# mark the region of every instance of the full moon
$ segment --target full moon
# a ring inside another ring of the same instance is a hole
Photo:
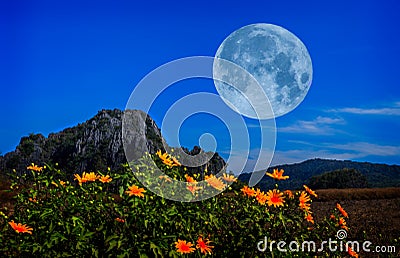
[[[267,119],[282,116],[296,108],[304,99],[310,87],[312,80],[312,64],[310,56],[304,44],[294,34],[279,26],[260,23],[245,26],[235,31],[224,40],[216,52],[213,68],[214,83],[219,94],[226,104],[242,115],[252,118]],[[241,67],[254,78],[258,85],[249,81],[247,76],[235,69],[231,69],[225,60]],[[266,98],[260,98],[260,90],[265,94]]]

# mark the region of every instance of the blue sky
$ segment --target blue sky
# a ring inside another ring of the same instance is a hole
[[[399,88],[400,82],[398,63],[400,56],[400,36],[398,32],[400,4],[396,1],[336,1],[332,2],[310,1],[228,1],[222,4],[215,1],[186,2],[182,4],[168,1],[118,1],[36,1],[0,1],[0,72],[2,123],[0,130],[0,150],[2,154],[14,149],[19,142],[20,137],[33,132],[46,135],[87,120],[102,109],[124,108],[133,88],[145,75],[164,63],[183,57],[200,55],[213,56],[221,43],[231,32],[243,26],[254,23],[270,23],[282,26],[297,35],[307,47],[312,59],[314,74],[310,91],[299,107],[287,115],[276,119],[277,131],[277,143],[273,164],[292,163],[315,157],[358,160],[392,164],[400,164],[400,92]],[[199,135],[206,131],[213,131],[221,143],[217,149],[223,153],[228,143],[225,136],[226,130],[216,121],[205,123],[200,114],[188,120],[182,128],[181,143],[188,147],[197,144]],[[188,91],[171,88],[160,101],[160,109],[156,109],[150,114],[160,126],[162,115],[162,108],[187,93],[202,91],[215,92],[212,82],[203,80],[183,82]]]

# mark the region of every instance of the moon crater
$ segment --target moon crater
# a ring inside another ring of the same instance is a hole
[[[278,117],[288,113],[298,106],[304,99],[310,87],[312,80],[312,64],[310,56],[304,44],[293,34],[282,27],[270,24],[253,24],[241,28],[235,31],[224,40],[216,52],[213,70],[214,77],[223,78],[230,78],[230,81],[238,82],[234,85],[229,85],[224,82],[218,80],[214,80],[217,91],[225,102],[241,114],[253,118],[266,119],[274,117]],[[269,112],[259,112],[266,103],[259,103],[259,91],[254,90],[254,83],[250,83],[243,79],[243,75],[225,67],[223,63],[219,61],[222,59],[227,60],[240,66],[252,75],[262,89],[270,103],[273,113]],[[256,114],[254,110],[258,110]]]

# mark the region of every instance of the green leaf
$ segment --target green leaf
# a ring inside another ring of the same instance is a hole
[[[88,238],[95,234],[95,232],[90,232],[90,231],[86,233],[83,235],[83,237]]]
[[[116,235],[112,235],[108,237],[107,237],[105,241],[107,243],[114,239],[117,239],[119,237]]]
[[[113,240],[108,244],[110,244],[109,249],[108,247],[107,252],[109,252],[111,250],[117,245],[117,241]]]
[[[54,212],[53,211],[52,209],[47,209],[40,215],[40,219],[46,220],[45,219],[48,217],[52,217]]]

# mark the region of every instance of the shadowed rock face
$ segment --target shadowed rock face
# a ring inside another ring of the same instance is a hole
[[[0,173],[12,171],[14,169],[21,173],[25,171],[27,166],[32,163],[43,165],[46,163],[53,164],[58,163],[60,168],[69,174],[78,173],[85,171],[104,171],[109,167],[116,172],[121,168],[121,164],[126,163],[126,158],[122,141],[122,123],[124,112],[115,108],[114,110],[101,110],[92,118],[85,122],[57,133],[50,134],[47,138],[40,134],[32,134],[26,137],[22,137],[15,151],[6,154],[0,158]],[[135,152],[141,153],[145,150],[153,154],[160,149],[164,151],[163,140],[160,130],[151,117],[141,111],[133,110],[129,110],[127,114],[131,121],[129,128],[129,143],[131,154],[135,156]],[[225,164],[222,158],[216,153],[213,158],[206,164],[209,171],[219,171]],[[196,147],[191,155],[194,155],[199,152],[198,147]]]

